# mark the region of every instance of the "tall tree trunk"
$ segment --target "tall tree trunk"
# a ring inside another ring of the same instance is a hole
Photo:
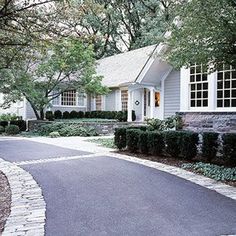
[[[40,109],[40,119],[43,120],[44,120],[44,109]]]

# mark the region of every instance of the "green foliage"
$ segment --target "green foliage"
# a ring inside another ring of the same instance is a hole
[[[68,111],[64,111],[66,112],[63,112],[63,119],[69,119],[70,117],[70,113]]]
[[[45,116],[46,119],[50,121],[53,121],[54,119],[54,115],[52,111],[46,111]]]
[[[48,125],[43,125],[38,129],[37,133],[44,136],[48,136],[53,132],[57,132],[61,135],[59,136],[67,136],[65,137],[72,136],[97,136],[98,134],[95,129],[96,128],[90,127],[83,127],[79,124],[74,123],[70,123],[56,122],[58,123],[46,124]]]
[[[69,115],[70,120],[71,119],[78,118],[78,112],[74,110],[72,110]]]
[[[222,138],[223,142],[223,157],[226,161],[228,165],[229,164],[233,166],[236,166],[236,134],[234,133],[230,133],[226,134],[223,134]]]
[[[210,132],[204,132],[202,136],[203,138],[202,151],[202,155],[207,162],[211,162],[216,156],[219,144],[218,142],[218,138],[219,134],[218,133]]]
[[[62,112],[60,110],[56,110],[54,113],[55,120],[56,119],[62,119]]]
[[[91,118],[91,112],[90,111],[86,111],[84,115],[85,118]]]
[[[181,154],[184,159],[190,160],[194,158],[197,154],[197,147],[199,140],[198,133],[193,132],[189,131],[184,131],[182,132],[178,132],[178,133],[181,137]]]
[[[5,130],[6,134],[11,135],[15,135],[20,133],[20,130],[18,126],[16,125],[10,125],[6,127]]]
[[[222,166],[218,166],[216,165],[199,162],[198,163],[192,164],[184,164],[183,163],[182,168],[186,169],[190,169],[194,170],[203,175],[209,177],[218,181],[220,180],[223,181],[236,181],[236,168],[226,168]]]
[[[6,114],[1,114],[0,116],[0,120],[3,121],[14,121],[18,119],[18,116],[15,114],[8,113]]]
[[[8,125],[8,121],[0,121],[0,125],[4,127],[4,128]]]
[[[46,43],[35,51],[35,49],[31,51],[27,54],[27,58],[19,63],[15,63],[11,68],[6,68],[1,70],[0,90],[4,95],[4,107],[8,107],[13,102],[18,99],[20,99],[24,96],[30,104],[38,120],[39,119],[44,119],[44,109],[49,106],[51,101],[67,90],[74,89],[89,93],[95,93],[104,94],[108,92],[108,88],[104,87],[101,83],[102,77],[96,75],[93,47],[83,40],[75,37],[67,37],[63,39],[59,38],[52,44]]]
[[[171,30],[171,35],[168,40],[169,49],[167,58],[175,67],[179,68],[183,66],[188,66],[192,63],[202,64],[208,66],[213,65],[215,69],[222,63],[234,65],[236,64],[236,47],[235,43],[236,33],[236,14],[235,7],[236,5],[234,0],[222,0],[218,1],[214,0],[193,0],[189,1],[184,1],[176,7],[176,15],[178,15],[179,26],[173,25]]]
[[[85,115],[83,111],[79,111],[77,115],[77,118],[84,118]]]
[[[49,137],[53,138],[57,138],[61,136],[60,135],[59,132],[51,132],[50,134],[49,132]]]
[[[147,138],[149,152],[153,155],[156,156],[161,155],[163,152],[165,146],[163,134],[159,132],[153,131],[154,132],[150,131],[152,132],[147,132],[148,134],[148,140]]]
[[[0,125],[0,134],[4,133],[5,132],[5,128],[4,127]]]
[[[127,149],[131,152],[136,153],[138,151],[138,147],[139,137],[141,131],[137,129],[127,129],[126,132],[126,139]]]
[[[117,147],[117,148],[121,150],[122,149],[126,148],[126,130],[128,129],[124,128],[116,128],[115,130],[114,137],[115,135],[114,139],[114,143]]]
[[[181,150],[181,137],[180,132],[176,131],[168,131],[164,133],[165,137],[166,149],[167,154],[175,158],[178,158],[180,154]]]
[[[11,123],[9,124],[16,125],[19,127],[20,131],[26,131],[26,121],[22,120],[14,120],[9,122]]]
[[[172,116],[162,120],[153,118],[151,119],[147,119],[146,122],[149,127],[150,130],[162,131],[174,129],[178,130],[182,129],[182,120],[180,116]]]
[[[140,152],[144,154],[148,154],[149,151],[148,146],[149,141],[148,132],[144,131],[140,131],[139,139],[138,141],[138,145]]]

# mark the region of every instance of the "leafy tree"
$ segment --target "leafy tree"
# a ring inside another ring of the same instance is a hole
[[[172,21],[172,7],[175,0],[133,0],[127,1],[123,0],[115,1],[87,0],[82,1],[74,1],[65,13],[64,18],[64,24],[75,32],[81,37],[89,37],[96,53],[96,59],[103,57],[138,48],[156,43],[160,40],[160,36],[166,31],[168,26],[167,23]]]
[[[0,69],[3,68],[10,67],[12,62],[17,61],[24,59],[25,52],[26,48],[30,48],[35,47],[35,44],[43,41],[47,41],[51,40],[63,32],[62,26],[58,27],[59,23],[58,18],[59,14],[63,11],[67,4],[62,0],[39,0],[35,1],[23,0],[19,1],[15,0],[1,0],[0,3]]]
[[[219,1],[211,0],[206,1],[204,0],[194,0],[190,1],[183,1],[175,7],[175,15],[178,16],[179,26],[172,24],[172,34],[167,43],[168,43],[170,50],[166,58],[178,68],[182,66],[188,66],[193,63],[208,65],[210,63],[215,67],[212,69],[217,69],[218,66],[223,63],[234,65],[236,64],[236,0],[217,0]]]
[[[31,53],[27,52],[27,60],[16,63],[10,68],[3,69],[0,86],[0,90],[5,96],[5,102],[2,106],[6,107],[24,96],[30,104],[34,112],[37,119],[43,119],[45,108],[49,106],[50,102],[66,90],[71,89],[78,89],[90,93],[97,93],[101,94],[107,92],[107,88],[101,85],[101,77],[95,75],[95,60],[92,46],[89,45],[82,41],[75,38],[69,38],[64,40],[60,39],[52,44],[45,44],[41,50],[33,51]]]

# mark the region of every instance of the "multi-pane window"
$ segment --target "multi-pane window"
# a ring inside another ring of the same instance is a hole
[[[127,111],[128,109],[128,91],[126,90],[121,90],[121,99],[122,111]]]
[[[68,90],[64,92],[61,95],[61,105],[66,106],[76,106],[76,90]]]
[[[217,107],[222,108],[232,107],[236,107],[236,67],[224,65],[219,69],[217,73]]]
[[[78,100],[77,98],[78,102],[78,106],[85,106],[85,94],[83,93],[79,93],[78,96]]]
[[[190,107],[208,107],[208,81],[207,72],[203,71],[203,69],[202,65],[194,65],[190,67]]]
[[[101,95],[97,95],[96,98],[96,110],[101,111],[102,109],[102,96]]]

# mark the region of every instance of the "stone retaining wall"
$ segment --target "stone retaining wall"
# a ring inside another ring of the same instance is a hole
[[[220,133],[229,132],[236,132],[236,112],[186,112],[182,113],[178,113],[182,118],[184,124],[183,129],[188,130],[196,131],[198,132],[209,131],[222,132]]]
[[[109,135],[114,134],[115,128],[116,128],[133,125],[140,125],[143,123],[131,122],[116,122],[112,121],[110,122],[86,122],[76,123],[78,126],[85,127],[94,127],[99,134],[104,135]],[[28,129],[29,131],[36,130],[41,126],[47,124],[51,124],[56,121],[43,121],[33,120],[29,120],[28,123]],[[69,124],[71,123],[75,123],[76,122],[65,122]]]

